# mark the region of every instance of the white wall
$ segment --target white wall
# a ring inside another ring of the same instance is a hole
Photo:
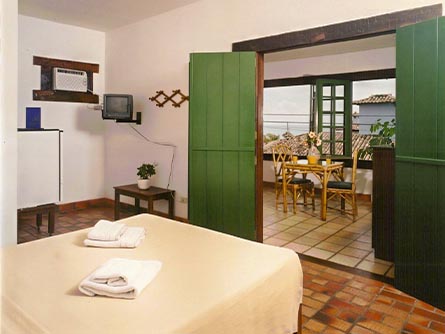
[[[105,89],[109,92],[133,93],[138,110],[143,112],[142,125],[137,127],[143,134],[154,140],[172,142],[178,146],[175,162],[174,177],[171,186],[182,196],[187,195],[187,164],[188,118],[187,103],[178,109],[168,106],[160,109],[147,99],[158,90],[170,91],[179,88],[188,94],[188,69],[189,53],[208,51],[230,51],[233,42],[331,24],[435,3],[438,1],[406,0],[389,1],[383,0],[368,1],[357,6],[357,1],[340,0],[335,2],[335,7],[330,0],[308,1],[280,0],[274,1],[260,0],[227,0],[223,1],[203,0],[158,16],[107,33],[106,70],[107,76]],[[141,160],[158,161],[160,172],[155,184],[164,188],[167,184],[171,150],[146,143],[127,127],[108,123],[106,131],[106,196],[113,198],[113,185],[136,182],[136,168]],[[176,215],[184,217],[188,214],[186,205],[176,200]]]
[[[382,104],[364,104],[359,106],[359,112],[360,110],[359,119],[359,134],[370,134],[370,126],[375,123],[380,119],[382,123],[387,121],[389,122],[396,117],[395,112],[395,104],[389,103]]]
[[[0,0],[0,146],[0,246],[11,244],[17,243],[17,132],[17,120],[16,116],[17,102],[17,0]]]
[[[268,62],[265,65],[265,79],[272,79],[294,77],[300,77],[306,75],[313,75],[337,73],[343,73],[382,69],[391,68],[395,68],[395,47],[377,49],[357,52],[344,53],[336,55],[322,56],[284,61]]]
[[[38,56],[99,64],[99,73],[94,75],[94,93],[103,96],[105,81],[105,33],[96,31],[52,22],[20,15],[19,20],[19,69],[18,104],[18,127],[25,127],[26,116],[25,109],[29,106],[41,106],[42,127],[63,129],[63,168],[62,172],[63,178],[62,202],[71,202],[104,197],[104,143],[105,123],[101,118],[101,113],[88,108],[93,106],[83,103],[32,101],[32,89],[40,89],[40,66],[33,65],[33,56]]]

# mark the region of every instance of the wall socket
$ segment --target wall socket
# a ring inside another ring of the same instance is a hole
[[[179,202],[182,203],[188,203],[188,198],[186,197],[180,196],[179,198]]]

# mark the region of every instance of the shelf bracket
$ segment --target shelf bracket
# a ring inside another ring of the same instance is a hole
[[[141,123],[141,112],[137,112],[136,115],[136,120],[130,119],[132,120],[116,120],[116,123],[137,123],[135,124],[140,125]]]

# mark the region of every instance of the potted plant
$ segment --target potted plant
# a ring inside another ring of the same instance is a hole
[[[374,256],[379,259],[389,261],[394,261],[394,233],[395,215],[394,211],[395,193],[395,128],[396,124],[394,119],[383,122],[379,119],[371,126],[370,130],[373,135],[368,147],[359,153],[362,157],[369,155],[372,159],[372,168],[373,172],[372,181],[373,186],[372,191],[372,243],[374,250]]]
[[[395,125],[395,119],[388,121],[382,122],[380,118],[375,123],[370,126],[370,131],[373,137],[369,142],[368,146],[364,149],[359,150],[359,159],[364,159],[368,154],[372,159],[373,155],[373,147],[394,147]]]
[[[138,170],[137,175],[139,176],[139,180],[137,181],[138,187],[139,189],[144,190],[149,188],[150,186],[150,178],[154,175],[156,174],[156,164],[144,163],[139,167],[136,169]]]

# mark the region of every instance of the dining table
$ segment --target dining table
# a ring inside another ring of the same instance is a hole
[[[325,221],[327,214],[327,184],[332,175],[335,179],[343,181],[343,162],[337,162],[333,161],[330,163],[326,163],[326,161],[317,161],[317,163],[312,164],[305,160],[301,160],[284,162],[282,168],[283,203],[284,212],[287,212],[286,190],[288,186],[287,181],[289,178],[288,173],[297,174],[299,173],[304,174],[313,174],[320,182],[322,186],[321,193],[321,220]]]

